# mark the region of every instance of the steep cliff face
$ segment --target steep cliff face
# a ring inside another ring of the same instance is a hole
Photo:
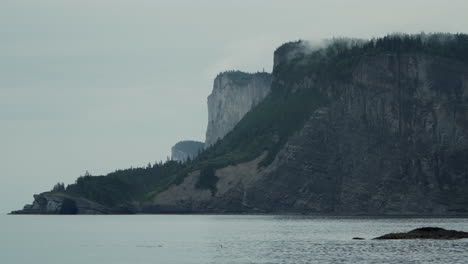
[[[189,159],[194,159],[203,149],[205,144],[203,142],[193,141],[181,141],[177,143],[171,148],[171,159],[177,161],[185,162]]]
[[[265,177],[250,191],[252,203],[267,210],[325,212],[351,214],[359,213],[372,214],[452,214],[468,212],[468,125],[468,67],[458,61],[432,56],[417,54],[386,54],[363,58],[354,70],[350,83],[332,83],[319,89],[328,96],[330,104],[315,111],[302,129],[290,138],[275,160],[276,169]],[[299,88],[308,89],[307,84]],[[270,186],[267,190],[261,186]]]
[[[167,211],[200,212],[269,212],[355,214],[468,214],[468,106],[468,66],[456,60],[414,53],[402,54],[383,54],[362,57],[353,69],[349,81],[319,80],[313,73],[291,86],[296,92],[309,89],[317,89],[329,102],[313,112],[300,130],[288,139],[271,164],[266,167],[259,166],[265,154],[253,161],[215,170],[218,178],[216,194],[196,188],[197,174],[190,175],[181,185],[169,189],[155,197],[154,204]],[[279,84],[287,82],[278,77]]]
[[[212,93],[208,96],[208,124],[205,143],[206,147],[210,146],[230,132],[246,113],[266,97],[270,90],[271,82],[271,74],[265,73],[256,73],[252,74],[234,71],[236,72],[227,72],[219,74],[214,81],[213,89]]]

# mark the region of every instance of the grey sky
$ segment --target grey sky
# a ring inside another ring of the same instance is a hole
[[[238,69],[248,71],[271,70],[273,50],[283,42],[300,39],[316,40],[338,36],[366,38],[375,37],[394,32],[465,32],[468,28],[468,2],[464,0],[405,0],[381,1],[375,0],[241,1],[203,0],[199,1],[87,0],[0,0],[0,212],[5,213],[31,201],[32,194],[48,190],[57,182],[71,183],[88,169],[93,174],[103,174],[118,169],[166,159],[173,144],[182,139],[203,140],[207,121],[206,98],[212,88],[212,81],[218,72],[230,69]]]

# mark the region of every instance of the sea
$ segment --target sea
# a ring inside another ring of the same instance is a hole
[[[260,264],[343,263],[432,263],[468,264],[468,239],[443,241],[433,240],[402,240],[384,241],[370,239],[387,233],[409,231],[416,228],[429,226],[468,231],[468,218],[389,218],[367,217],[330,217],[275,215],[120,215],[98,216],[84,215],[70,216],[14,215],[0,215],[0,264],[115,264],[124,263],[129,264],[148,263],[155,264],[207,264],[211,263],[234,264],[256,263]],[[352,237],[361,237],[367,240],[353,240]]]

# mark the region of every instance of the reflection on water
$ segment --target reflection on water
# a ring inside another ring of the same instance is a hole
[[[406,231],[423,226],[433,226],[468,231],[468,220],[463,218],[453,219],[348,218],[332,217],[276,216],[225,216],[203,215],[165,215],[159,216],[142,215],[138,216],[0,216],[0,263],[141,263],[231,263],[235,264],[254,263],[462,263],[468,263],[468,240],[441,241],[431,240],[384,241],[362,240],[351,240],[357,236],[369,239],[390,232]]]

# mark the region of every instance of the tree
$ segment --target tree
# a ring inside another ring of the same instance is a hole
[[[56,184],[55,184],[52,190],[54,192],[61,192],[65,191],[65,187],[64,183],[60,183],[60,182]]]

